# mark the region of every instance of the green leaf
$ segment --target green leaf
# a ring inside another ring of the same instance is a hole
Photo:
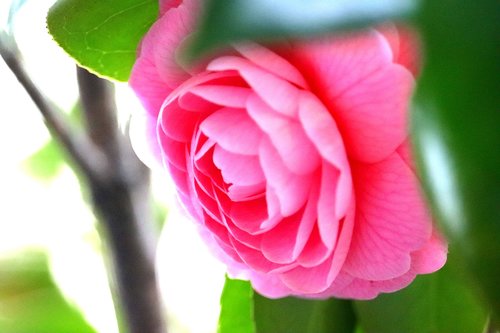
[[[57,43],[82,66],[99,75],[121,81],[127,80],[136,57],[138,45],[143,36],[155,20],[158,14],[158,0],[60,0],[50,9],[47,19],[48,28]]]
[[[313,1],[293,0],[206,0],[205,9],[199,27],[199,32],[196,36],[188,52],[188,57],[194,57],[230,42],[242,40],[265,40],[288,37],[306,36],[335,31],[341,29],[365,26],[390,19],[406,17],[415,11],[419,0],[317,0]]]
[[[355,301],[355,308],[362,328],[365,333],[461,333],[481,333],[487,320],[488,313],[461,275],[455,260],[450,254],[448,262],[441,270],[433,274],[418,276],[410,286],[398,292],[390,294],[383,294],[371,301]]]
[[[498,35],[500,16],[500,3],[496,0],[463,1],[459,0],[426,0],[422,8],[422,13],[419,21],[426,51],[426,65],[417,91],[415,107],[412,113],[412,129],[420,173],[435,214],[451,243],[455,245],[464,265],[473,276],[497,318],[497,326],[500,321],[500,129],[500,95],[498,90],[500,86],[500,71]]]
[[[226,282],[221,299],[221,314],[219,320],[219,328],[218,333],[354,333],[356,321],[350,301],[332,299],[328,300],[309,300],[290,297],[274,300],[268,299],[253,292],[250,282],[226,278]]]
[[[356,320],[350,301],[334,299],[324,300],[310,300],[291,297],[273,300],[254,294],[254,305],[255,319],[258,333],[351,333],[355,332]]]
[[[252,302],[253,296],[253,290],[249,282],[240,280],[234,280],[226,277],[226,281],[223,290],[221,298],[221,311],[219,319],[218,333],[256,333],[253,316],[253,306]]]
[[[40,252],[32,251],[20,253],[10,258],[4,258],[0,260],[0,332],[21,333],[68,333],[72,332],[85,333],[95,333],[94,329],[87,323],[81,314],[67,303],[51,279],[46,256]]]

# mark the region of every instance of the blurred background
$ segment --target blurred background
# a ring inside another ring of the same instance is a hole
[[[103,245],[98,233],[95,219],[75,174],[65,162],[58,145],[52,140],[39,112],[2,60],[0,62],[0,147],[2,155],[0,169],[0,332],[19,333],[73,333],[96,332],[117,333],[119,326],[106,273],[106,264],[103,258]],[[161,232],[157,258],[160,286],[168,316],[169,332],[215,332],[219,310],[219,299],[224,281],[224,268],[209,254],[198,238],[193,226],[178,209],[172,189],[164,174],[153,171],[152,179],[156,213]],[[13,1],[19,7],[15,14],[10,10],[13,0],[0,0],[0,29],[12,29],[31,77],[47,96],[63,110],[73,115],[77,112],[78,89],[74,62],[57,46],[46,30],[45,15],[55,0]],[[126,84],[116,84],[116,97],[121,125],[124,129],[132,113],[141,107]]]

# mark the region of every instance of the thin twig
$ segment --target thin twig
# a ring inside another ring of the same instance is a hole
[[[76,131],[71,128],[63,113],[59,111],[51,101],[47,99],[30,78],[23,66],[20,53],[15,42],[12,37],[3,32],[0,32],[0,53],[5,62],[15,76],[33,101],[43,116],[47,127],[62,145],[70,156],[82,171],[88,178],[97,179],[101,178],[105,169],[105,160],[104,155],[98,151],[84,135],[79,136],[75,135]]]

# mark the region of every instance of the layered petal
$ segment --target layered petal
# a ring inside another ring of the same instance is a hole
[[[411,253],[423,247],[431,237],[432,227],[430,217],[425,207],[419,191],[417,179],[411,170],[398,154],[393,154],[385,160],[376,164],[356,164],[353,170],[353,177],[355,181],[357,206],[355,227],[351,247],[344,268],[352,276],[368,280],[386,280],[398,277],[409,271],[411,266]]]
[[[367,33],[328,39],[298,47],[297,53],[305,72],[314,83],[315,90],[328,108],[340,129],[349,157],[364,162],[377,162],[391,154],[406,138],[406,118],[408,102],[413,86],[413,76],[403,67],[394,63],[392,51],[388,42],[382,35],[374,30]]]
[[[181,67],[175,58],[178,50],[190,33],[200,2],[196,0],[160,0],[160,17],[141,44],[139,57],[133,69],[131,83],[147,110],[133,128],[146,134],[146,141],[135,140],[135,148],[160,158],[172,177],[183,205],[197,223],[203,237],[216,256],[227,264],[230,276],[251,280],[254,289],[270,298],[294,295],[311,298],[340,297],[344,298],[371,299],[382,293],[396,291],[408,285],[417,275],[430,273],[442,267],[446,259],[446,245],[434,229],[419,192],[407,135],[406,118],[408,103],[418,65],[418,54],[410,31],[388,24],[377,29],[307,42],[287,42],[269,47],[249,42],[233,45],[233,50],[205,60],[206,67]]]

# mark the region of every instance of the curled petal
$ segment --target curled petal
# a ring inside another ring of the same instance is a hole
[[[294,117],[297,112],[297,102],[298,92],[297,88],[287,81],[263,69],[240,57],[232,56],[224,56],[213,60],[206,69],[214,71],[223,71],[236,70],[252,89],[260,97],[274,110],[287,116]]]
[[[262,169],[268,182],[268,185],[272,187],[280,203],[280,211],[282,216],[289,216],[295,213],[303,207],[309,195],[312,182],[312,179],[310,175],[303,176],[294,174],[287,169],[273,146],[268,139],[263,139],[260,145],[259,154]]]
[[[231,153],[225,150],[219,145],[217,145],[214,150],[213,159],[214,163],[221,171],[224,181],[228,183],[244,186],[246,186],[265,183],[264,175],[260,166],[259,160],[257,156],[242,155]]]
[[[234,48],[242,55],[253,63],[273,74],[297,85],[302,88],[309,88],[302,74],[292,64],[282,57],[267,48],[255,43],[247,42],[246,43],[234,45]]]
[[[275,112],[268,106],[256,95],[252,95],[248,100],[247,111],[250,116],[269,137],[281,158],[281,159],[288,169],[296,174],[303,175],[311,173],[319,167],[320,163],[320,157],[317,150],[306,135],[302,126],[298,121],[283,116]]]
[[[258,155],[259,143],[262,138],[262,132],[250,118],[244,110],[228,108],[224,108],[208,116],[200,125],[200,129],[209,137],[226,150],[233,153],[247,155]]]
[[[305,207],[302,211],[282,220],[273,228],[262,235],[261,249],[265,257],[274,262],[286,264],[295,261],[304,248],[310,236],[316,221],[316,204],[319,194],[318,185],[314,186],[311,190],[311,194]]]

